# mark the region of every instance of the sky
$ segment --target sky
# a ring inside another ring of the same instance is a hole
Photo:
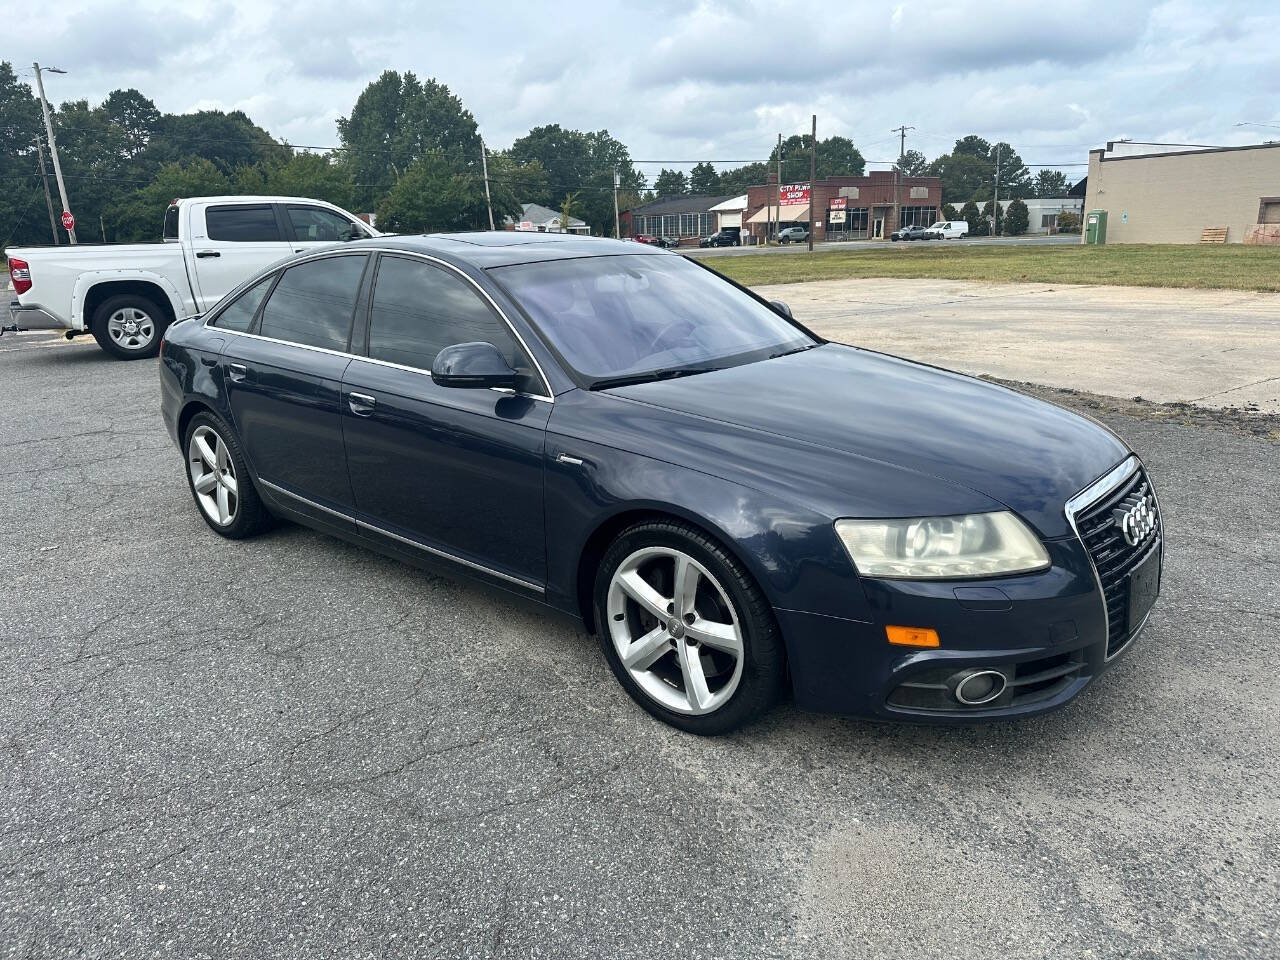
[[[112,89],[136,87],[167,112],[239,108],[274,135],[296,144],[335,146],[337,117],[347,114],[362,88],[388,68],[446,83],[475,116],[490,149],[501,149],[536,125],[555,123],[582,130],[606,129],[626,144],[652,182],[660,168],[708,159],[721,168],[766,158],[778,134],[806,133],[816,112],[819,138],[837,134],[852,138],[869,161],[891,162],[897,156],[897,125],[910,125],[906,145],[934,158],[967,133],[1011,143],[1026,162],[1083,175],[1088,150],[1117,139],[1241,145],[1280,137],[1280,59],[1273,51],[1280,32],[1280,3],[1222,0],[1018,2],[961,0],[803,3],[780,0],[691,0],[417,3],[406,0],[151,2],[147,0],[60,0],[55,4],[17,4],[5,14],[0,53],[30,80],[32,60],[70,72],[45,78],[49,99],[101,101]]]

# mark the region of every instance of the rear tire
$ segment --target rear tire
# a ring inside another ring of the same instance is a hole
[[[90,331],[101,348],[116,359],[131,360],[155,357],[158,353],[161,340],[169,323],[166,312],[150,298],[136,294],[124,294],[107,298],[95,311],[90,324]]]
[[[214,532],[228,539],[244,539],[262,532],[271,526],[273,519],[258,495],[238,441],[229,427],[220,418],[203,411],[191,419],[183,438],[183,449],[186,453],[186,474],[189,488],[200,515]]]
[[[698,735],[723,735],[755,720],[780,698],[786,671],[782,641],[768,601],[748,572],[721,545],[696,528],[677,521],[653,521],[635,525],[618,535],[598,567],[594,594],[596,619],[603,651],[617,679],[632,698],[651,715],[676,728]]]

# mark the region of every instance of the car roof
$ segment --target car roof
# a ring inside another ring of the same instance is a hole
[[[467,263],[482,269],[526,263],[589,257],[628,255],[661,256],[675,255],[645,244],[604,238],[519,231],[486,231],[463,233],[442,233],[406,236],[396,235],[351,242],[345,245],[348,249],[368,246],[431,254],[450,261]]]

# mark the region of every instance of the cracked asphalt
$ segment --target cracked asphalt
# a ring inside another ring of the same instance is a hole
[[[699,740],[655,724],[618,689],[594,642],[567,623],[484,587],[416,570],[292,525],[244,544],[218,540],[199,520],[159,417],[155,363],[115,363],[90,343],[34,332],[0,341],[0,957],[708,957],[1274,957],[1280,950],[1280,704],[1275,651],[1280,618],[1280,433],[1157,408],[1054,393],[1118,428],[1145,458],[1160,490],[1170,545],[1163,595],[1146,634],[1123,661],[1065,710],[1029,721],[958,730],[886,725],[780,708],[763,723],[726,739]]]

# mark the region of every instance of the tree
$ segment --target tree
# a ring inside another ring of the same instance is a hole
[[[833,176],[862,176],[865,171],[865,159],[850,139],[840,136],[834,136],[818,142],[816,160],[816,177],[821,178]],[[809,174],[811,134],[789,136],[782,145],[783,182],[809,181]],[[770,163],[777,163],[778,153],[776,145],[770,155]]]
[[[120,131],[121,141],[125,155],[130,159],[137,158],[149,144],[160,127],[161,115],[154,103],[133,87],[126,90],[113,90],[103,102],[100,108],[106,121]]]
[[[1023,200],[1015,198],[1009,204],[1004,212],[1003,225],[1003,233],[1012,236],[1020,236],[1027,232],[1029,225],[1029,214],[1027,206]]]
[[[930,163],[928,171],[931,175],[939,177],[942,182],[942,193],[944,200],[961,203],[976,198],[982,190],[993,182],[994,168],[988,165],[986,160],[967,154],[955,152],[938,157]]]
[[[51,242],[50,227],[43,197],[36,147],[37,137],[43,137],[39,106],[28,84],[19,83],[9,62],[0,61],[0,249],[11,243]]]
[[[950,203],[943,203],[941,210],[942,218],[949,221],[953,220],[962,219],[962,217],[957,213],[957,209]]]
[[[482,180],[456,171],[449,158],[437,153],[428,153],[405,170],[376,209],[377,221],[380,228],[399,233],[419,233],[487,228],[487,208]]]
[[[943,180],[943,198],[953,202],[970,199],[981,199],[992,196],[996,186],[997,150],[999,154],[999,194],[1001,198],[1026,197],[1033,194],[1029,171],[1015,150],[1007,143],[992,144],[977,135],[970,135],[956,141],[952,151],[935,159],[929,166],[929,172]]]
[[[689,192],[695,195],[703,196],[718,195],[721,190],[719,174],[711,163],[705,162],[700,162],[693,167],[689,175]]]
[[[565,195],[562,201],[560,220],[560,229],[562,233],[569,233],[574,215],[573,211],[578,197],[576,191]]]
[[[475,118],[447,86],[432,79],[421,81],[411,72],[401,74],[389,69],[362,91],[348,116],[337,119],[345,160],[351,171],[357,204],[367,210],[374,207],[408,169],[431,154],[444,162],[424,167],[442,175],[446,167],[454,173],[475,173],[481,165],[481,142]]]
[[[524,165],[536,163],[545,171],[547,179],[546,193],[541,196],[523,195],[524,202],[537,202],[554,208],[560,205],[565,195],[571,192],[579,192],[579,216],[597,233],[612,233],[614,220],[613,205],[613,184],[615,171],[618,177],[620,206],[625,195],[641,193],[645,186],[645,178],[634,169],[627,147],[604,130],[586,133],[551,124],[535,128],[513,143],[508,153],[514,162]]]
[[[229,176],[238,168],[266,161],[284,161],[290,154],[289,149],[252,121],[241,111],[203,110],[188,114],[166,114],[161,117],[151,140],[139,158],[154,169],[162,164],[185,160],[197,157],[207,159],[224,174]]]
[[[928,171],[928,161],[922,153],[916,150],[908,150],[901,157],[898,164],[900,170],[907,176],[925,176]]]
[[[963,204],[959,212],[959,219],[963,219],[967,222],[970,234],[979,235],[979,228],[982,227],[982,234],[985,234],[985,223],[980,214],[977,206],[973,200],[969,200]]]
[[[1033,180],[1033,195],[1040,198],[1057,198],[1066,196],[1069,186],[1067,178],[1060,170],[1041,169]]]
[[[769,165],[763,162],[759,162],[721,172],[719,177],[720,185],[720,191],[724,193],[739,193],[744,191],[748,186],[765,183]]]
[[[684,172],[663,168],[655,181],[655,189],[658,198],[683,195],[689,192],[687,181]]]
[[[338,161],[334,155],[298,152],[281,162],[274,162],[244,169],[260,172],[262,185],[253,191],[247,189],[243,192],[258,192],[271,195],[300,196],[323,200],[345,208],[354,208],[354,186],[351,181],[349,165]]]

